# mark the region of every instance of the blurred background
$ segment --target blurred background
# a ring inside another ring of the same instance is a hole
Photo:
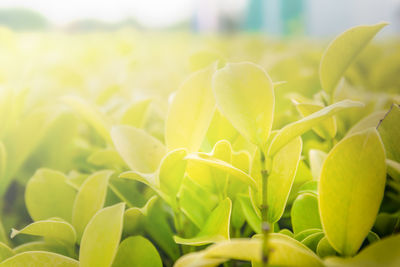
[[[52,1],[46,0],[1,0],[0,5],[0,24],[16,30],[52,30],[57,29],[72,31],[112,30],[128,26],[140,29],[165,30],[186,30],[203,33],[235,32],[239,31],[264,32],[270,35],[285,36],[296,34],[304,34],[309,36],[322,37],[334,35],[352,26],[360,24],[369,24],[384,20],[391,23],[385,34],[400,34],[400,0],[167,0],[117,0],[109,1],[87,0]]]

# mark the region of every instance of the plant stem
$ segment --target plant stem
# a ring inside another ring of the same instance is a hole
[[[268,237],[270,230],[270,226],[267,220],[268,211],[267,194],[267,185],[269,173],[266,167],[266,160],[264,152],[260,148],[261,158],[261,164],[262,188],[262,204],[261,208],[262,218],[261,230],[263,235],[262,252],[262,266],[265,266],[264,267],[268,265],[269,254]]]

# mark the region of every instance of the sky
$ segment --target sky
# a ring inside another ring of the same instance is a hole
[[[107,1],[101,0],[12,0],[0,0],[0,8],[13,7],[21,7],[30,8],[38,11],[50,20],[54,24],[61,26],[77,19],[88,18],[93,18],[102,20],[108,22],[116,22],[125,18],[134,17],[137,21],[146,26],[153,27],[166,27],[191,17],[199,0],[109,0]]]

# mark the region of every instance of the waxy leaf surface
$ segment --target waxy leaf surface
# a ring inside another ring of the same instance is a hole
[[[322,225],[327,238],[332,246],[340,253],[347,256],[351,256],[356,253],[373,225],[379,209],[383,196],[386,179],[386,172],[385,153],[382,142],[376,130],[372,127],[371,129],[355,134],[344,139],[333,148],[328,155],[324,163],[319,184],[319,205]]]
[[[271,130],[275,103],[273,85],[271,79],[265,71],[260,67],[252,63],[246,62],[241,63],[229,63],[224,68],[217,70],[213,78],[213,88],[219,110],[246,139],[257,145],[261,146],[266,143],[268,137]]]

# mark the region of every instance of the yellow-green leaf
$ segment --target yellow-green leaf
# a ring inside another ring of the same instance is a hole
[[[271,143],[268,150],[268,155],[272,156],[280,150],[284,146],[288,143],[294,138],[301,135],[333,115],[343,110],[356,107],[362,107],[365,105],[360,102],[348,100],[344,100],[326,107],[302,119],[287,125],[278,131]]]
[[[19,234],[25,234],[37,236],[41,236],[47,238],[53,239],[64,242],[70,245],[75,244],[76,238],[76,232],[72,225],[66,222],[61,220],[57,220],[49,219],[50,220],[37,221],[30,224],[20,230],[12,229],[11,238],[13,238]]]
[[[118,152],[125,162],[132,170],[147,173],[151,173],[157,170],[160,163],[166,152],[165,146],[157,139],[153,137],[143,130],[135,128],[131,126],[123,125],[119,126],[114,126],[111,131],[111,137]]]
[[[175,95],[169,108],[166,123],[165,137],[168,150],[180,148],[186,148],[191,152],[197,152],[201,145],[206,134],[214,113],[215,107],[215,101],[211,87],[211,81],[216,65],[212,66],[194,73],[185,81]]]
[[[239,169],[233,166],[229,163],[213,156],[216,156],[213,154],[199,153],[194,154],[190,154],[185,158],[189,161],[188,168],[189,176],[196,178],[199,175],[191,174],[189,173],[200,172],[201,165],[207,166],[216,170],[222,171],[226,174],[230,174],[232,178],[233,177],[254,188],[256,188],[256,183],[254,179],[250,175]],[[218,181],[210,181],[210,183],[218,183]],[[220,179],[222,179],[221,176],[216,176]],[[203,179],[207,178],[203,176]],[[217,142],[216,146],[219,144]]]
[[[333,116],[329,118],[328,118],[317,126],[313,128],[316,134],[325,139],[331,139],[335,137],[337,130],[336,120]],[[296,104],[296,108],[303,117],[308,116],[324,108],[324,106],[319,104],[309,103],[294,103]]]
[[[391,108],[380,123],[378,127],[378,130],[386,149],[387,157],[388,158],[397,162],[400,162],[400,144],[399,140],[400,132],[400,105],[393,104]]]
[[[97,212],[90,221],[86,227],[82,237],[79,256],[80,267],[110,267],[117,252],[121,236],[123,224],[123,218],[125,205],[124,203],[120,203],[113,206],[107,207]]]
[[[95,213],[102,208],[105,202],[108,184],[110,178],[113,172],[106,170],[104,171],[100,171],[93,174],[87,178],[80,188],[75,200],[74,205],[72,216],[72,222],[77,232],[78,241],[80,239],[87,224]]]
[[[338,143],[329,153],[323,165],[319,185],[319,205],[322,224],[327,237],[331,245],[339,252],[344,255],[349,256],[354,255],[358,250],[373,225],[379,209],[383,196],[386,179],[386,172],[385,153],[382,142],[376,130],[372,128],[365,131],[349,136]]]
[[[183,238],[178,236],[174,236],[175,243],[181,244],[197,246],[205,245],[211,243],[229,239],[230,235],[229,233],[230,223],[232,204],[230,198],[225,198],[227,199],[221,201],[218,205],[212,212],[205,223],[202,229],[195,237],[191,238]]]
[[[373,25],[362,25],[351,28],[341,34],[332,41],[325,51],[322,57],[320,67],[320,79],[322,87],[326,92],[331,93],[334,91],[341,77],[349,66],[363,49],[382,28],[389,23],[384,22]]]
[[[94,106],[88,103],[84,99],[74,96],[64,96],[63,101],[69,105],[81,116],[88,122],[88,124],[92,126],[102,138],[106,141],[110,141],[109,126],[106,121],[103,114]]]
[[[400,235],[396,234],[385,238],[379,241],[375,242],[364,249],[358,254],[352,258],[328,258],[325,262],[326,266],[331,267],[338,266],[359,267],[372,266],[376,266],[395,267],[400,266]]]
[[[142,128],[147,117],[149,112],[149,108],[152,100],[150,99],[146,99],[144,100],[138,101],[129,106],[124,113],[121,118],[121,124],[128,125],[138,128]]]
[[[275,103],[273,85],[271,79],[268,75],[261,67],[249,62],[241,63],[229,63],[223,68],[215,72],[213,79],[213,88],[219,110],[246,139],[260,146],[264,145],[266,142],[272,127],[274,108]]]
[[[267,186],[267,195],[268,211],[267,218],[268,222],[273,223],[277,222],[283,214],[286,204],[294,179],[300,159],[302,148],[302,141],[300,137],[297,137],[285,146],[273,157],[271,171],[268,177]]]
[[[313,194],[309,193],[305,193],[298,196],[294,202],[292,206],[291,213],[291,218],[293,230],[295,234],[296,234],[308,229],[322,229],[318,207],[318,201],[317,197]]]
[[[0,267],[28,267],[26,266],[33,267],[78,267],[80,266],[79,262],[74,259],[60,255],[55,253],[40,251],[31,251],[29,252],[24,252],[11,257],[0,263]]]
[[[159,198],[156,196],[152,196],[146,203],[142,208],[134,207],[127,209],[124,213],[124,234],[127,233],[133,233],[143,218],[143,216],[147,216],[149,211],[157,200]]]
[[[158,175],[160,189],[165,195],[169,197],[170,203],[174,204],[175,202],[176,196],[181,186],[183,178],[185,173],[186,167],[186,160],[184,159],[187,154],[187,149],[178,149],[170,152],[164,157],[161,163]]]
[[[386,112],[384,111],[379,111],[371,114],[362,119],[353,126],[346,134],[346,136],[365,130],[372,127],[377,127],[379,123],[385,116]]]
[[[150,241],[143,237],[139,236],[132,236],[127,238],[120,244],[114,261],[111,267],[128,267],[126,266],[135,267],[163,267],[162,262],[157,250]]]
[[[12,257],[15,253],[12,249],[5,244],[1,242],[0,243],[0,262],[1,262],[8,258]]]
[[[201,252],[192,253],[185,256],[178,260],[176,266],[195,267],[212,266],[216,266],[220,263],[232,259],[246,261],[252,261],[255,267],[256,265],[261,263],[261,254],[262,240],[258,238],[248,239],[241,238],[237,239],[232,239],[227,241],[223,241],[209,247],[205,250]],[[323,266],[322,262],[314,253],[301,243],[288,236],[280,234],[270,234],[269,241],[271,252],[269,256],[269,265],[274,266]],[[184,261],[187,265],[182,265]]]
[[[67,183],[67,178],[60,172],[47,169],[39,169],[27,184],[25,194],[25,204],[30,215],[34,221],[41,220],[45,220],[49,218],[56,217],[62,218],[69,222],[70,222],[75,198],[77,192],[74,187]]]

